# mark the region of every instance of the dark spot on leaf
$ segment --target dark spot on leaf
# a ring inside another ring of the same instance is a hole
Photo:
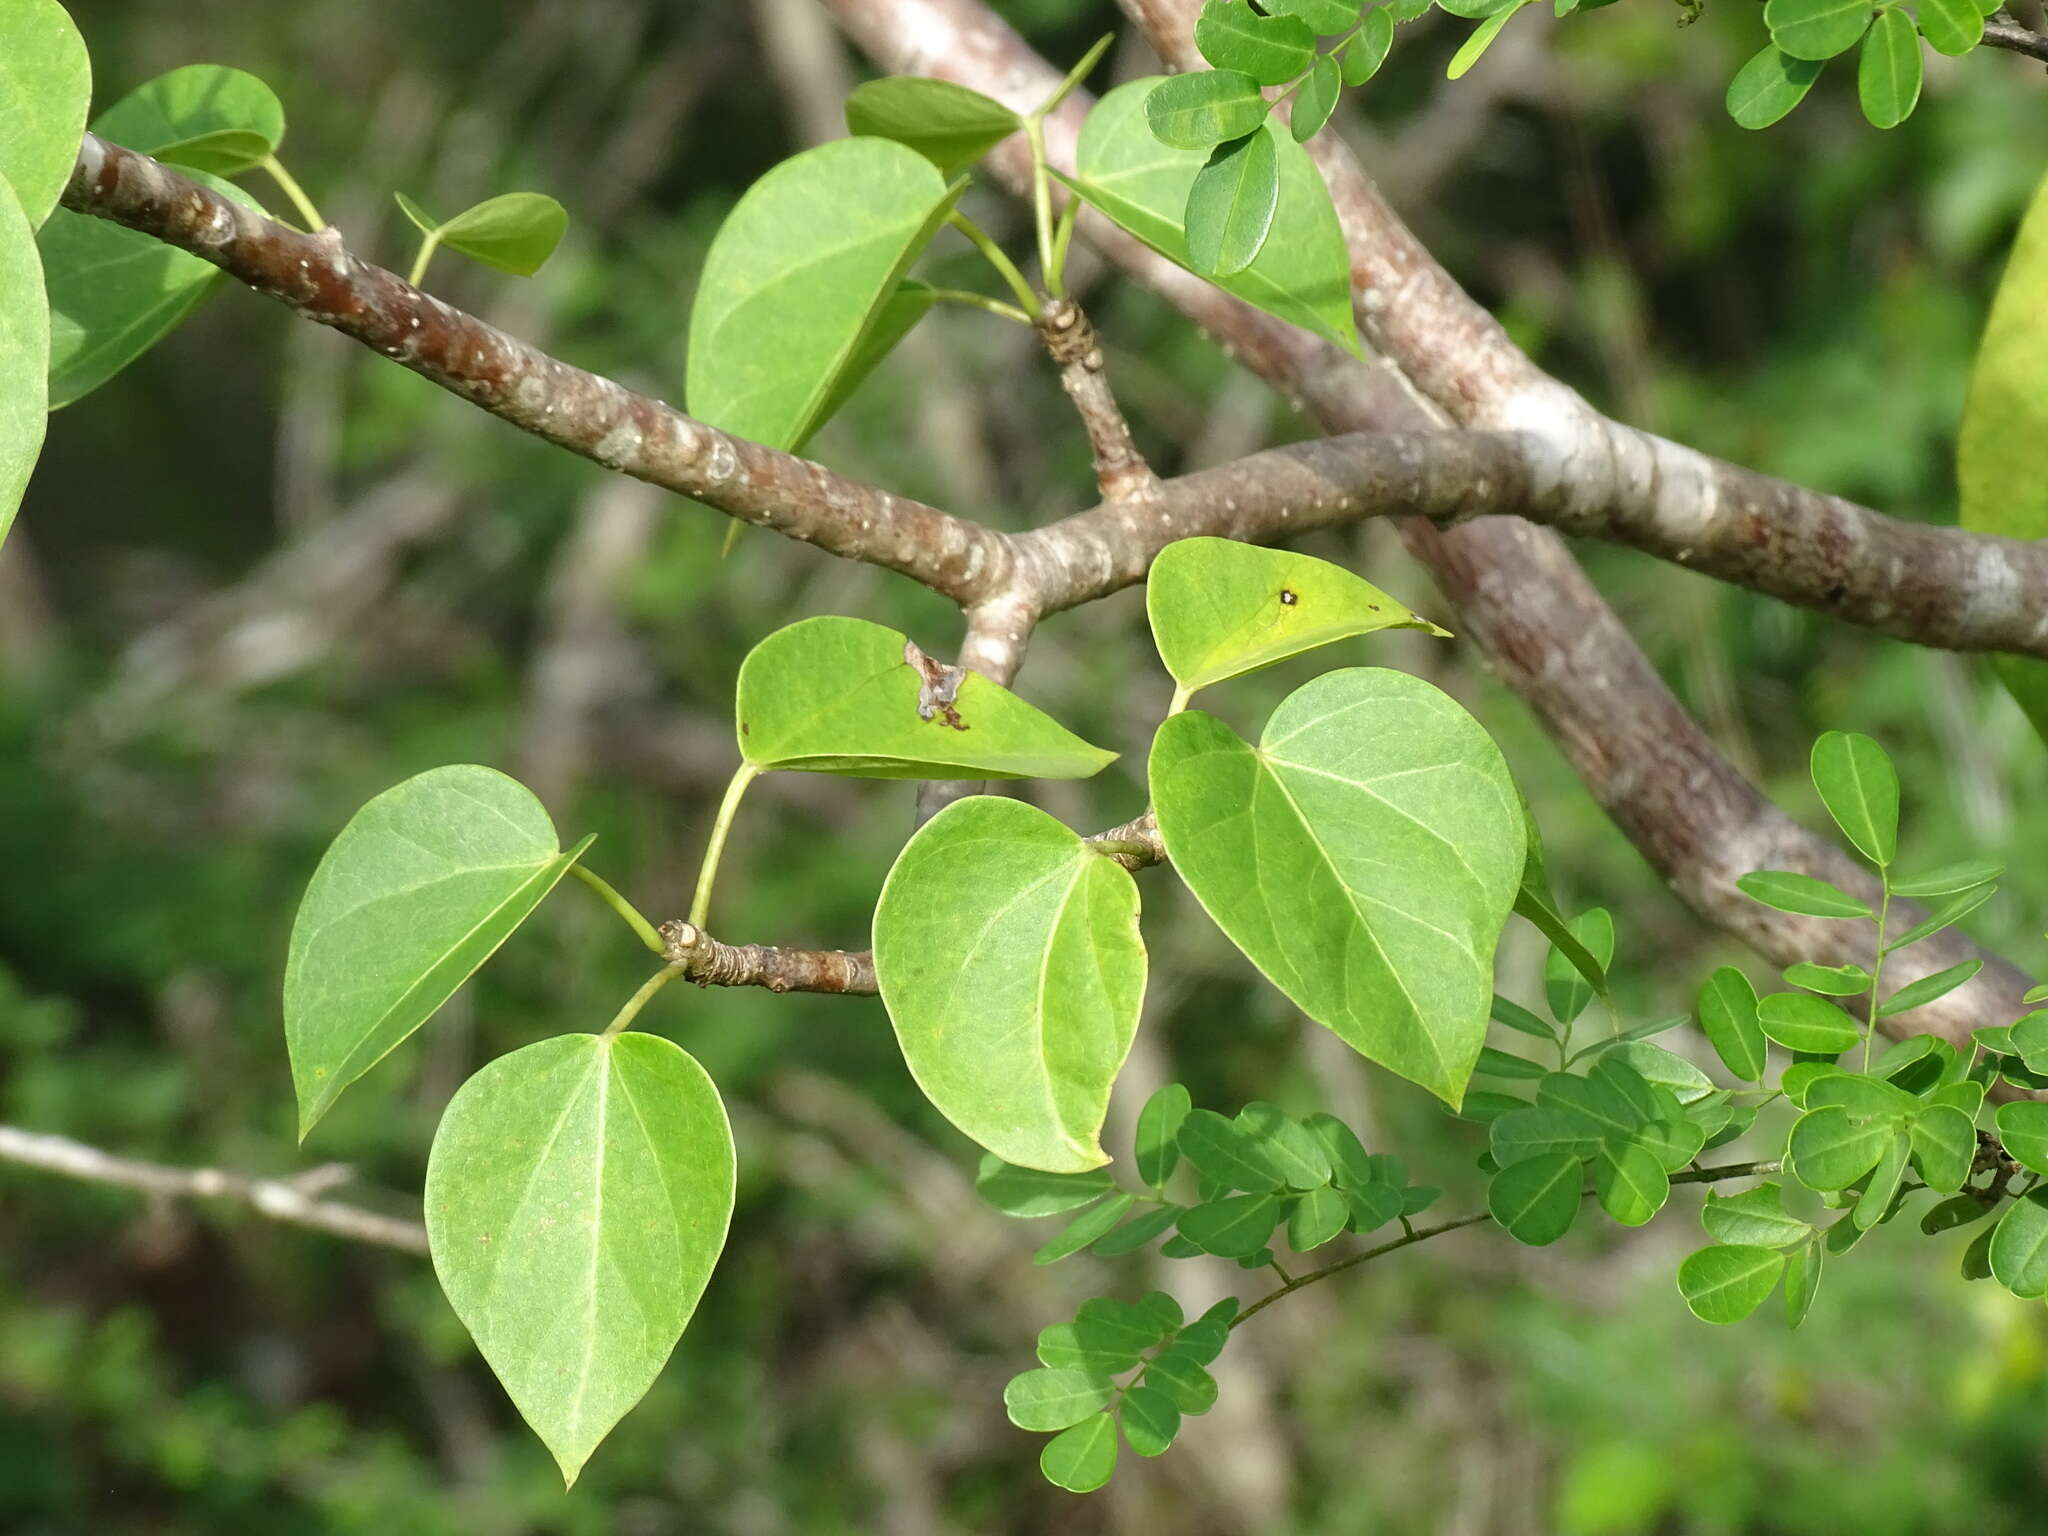
[[[740,729],[743,736],[750,734],[750,725],[742,721]]]
[[[1294,606],[1298,601],[1297,594],[1290,589],[1283,588],[1279,594],[1280,602],[1285,606]]]

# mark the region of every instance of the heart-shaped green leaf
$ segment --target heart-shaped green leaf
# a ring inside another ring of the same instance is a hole
[[[9,183],[0,177],[0,542],[6,537],[43,444],[47,422],[46,398],[50,340],[43,272],[34,229]]]
[[[1485,1039],[1491,1002],[1493,948],[1513,902],[1524,863],[1524,818],[1499,749],[1476,721],[1449,697],[1419,679],[1384,669],[1346,669],[1322,675],[1282,701],[1255,748],[1213,717],[1192,710],[1167,719],[1154,741],[1149,769],[1161,833],[1174,865],[1224,932],[1294,1003],[1365,1055],[1457,1105]]]
[[[91,92],[90,63],[85,45],[65,8],[54,0],[9,0],[0,6],[0,183],[10,184],[31,228],[39,227],[55,205],[71,173],[83,133]],[[7,288],[0,292],[27,294],[33,289]]]
[[[1270,231],[1256,258],[1244,270],[1216,278],[1217,286],[1251,304],[1362,355],[1352,318],[1349,253],[1325,184],[1306,153],[1278,124],[1268,120],[1259,131],[1273,137],[1280,190]],[[1105,94],[1088,116],[1077,145],[1074,177],[1062,179],[1091,206],[1172,261],[1191,268],[1185,222],[1190,190],[1206,159],[1204,150],[1173,149],[1152,134],[1144,115],[1157,78],[1131,81]]]
[[[1959,429],[1957,450],[1958,518],[1964,528],[2020,539],[2048,538],[2048,477],[2040,472],[2040,449],[2048,430],[2048,317],[2039,300],[2048,280],[2048,179],[2043,179],[2021,224],[1983,332]],[[2048,740],[2048,660],[2000,655],[1994,661],[1998,675],[2043,738]]]
[[[241,70],[219,65],[190,65],[168,72],[141,85],[99,115],[92,128],[103,137],[166,162],[228,177],[249,169],[273,153],[285,135],[285,114],[276,96],[259,78]]]
[[[1127,870],[1090,850],[1075,833],[1047,814],[1020,801],[975,795],[948,805],[909,840],[889,874],[873,920],[876,976],[906,1062],[926,1097],[965,1134],[1012,1164],[1058,1172],[1084,1171],[1109,1160],[1097,1142],[1113,1082],[1134,1038],[1147,975],[1136,884]]]
[[[742,756],[756,769],[785,769],[875,778],[1079,778],[1101,771],[1117,754],[1093,747],[1017,696],[978,674],[941,666],[923,655],[900,633],[860,619],[822,615],[780,629],[755,646],[742,664],[737,685],[737,731]]]
[[[863,135],[813,147],[776,166],[745,193],[719,230],[706,257],[690,322],[686,396],[691,412],[715,427],[772,447],[794,451],[822,424],[840,378],[862,355],[862,346],[903,277],[953,207],[964,181],[949,187],[926,156],[891,139]]]
[[[1688,1308],[1704,1322],[1730,1325],[1747,1317],[1768,1298],[1785,1266],[1785,1256],[1771,1249],[1734,1245],[1715,1245],[1696,1251],[1680,1264],[1677,1283]]]
[[[474,205],[444,222],[437,222],[403,194],[393,194],[404,214],[429,236],[430,241],[497,270],[529,277],[551,256],[567,227],[568,213],[556,199],[540,193],[522,192],[499,195]]]
[[[930,160],[942,175],[951,178],[982,158],[991,148],[1024,127],[1021,119],[1007,107],[978,92],[938,78],[888,77],[860,84],[847,98],[845,112],[849,133],[859,136],[875,136],[904,144]]]
[[[1170,674],[1188,692],[1281,662],[1289,657],[1351,637],[1389,628],[1415,628],[1440,637],[1448,634],[1373,585],[1331,562],[1289,551],[1265,548],[1227,539],[1203,536],[1174,541],[1157,556],[1146,579],[1146,607],[1155,644]]]
[[[357,812],[324,855],[300,904],[291,937],[284,980],[284,1017],[303,1139],[346,1087],[423,1024],[512,933],[587,847],[589,839],[563,854],[545,808],[523,785],[487,767],[460,765],[431,770],[381,793]]]
[[[722,1250],[734,1202],[735,1151],[724,1108],[710,1078],[682,1048],[658,1036],[631,1032],[612,1039],[578,1033],[548,1039],[496,1059],[471,1078],[450,1101],[434,1139],[425,1182],[425,1215],[434,1267],[451,1304],[523,1417],[552,1452],[569,1484],[598,1443],[651,1386],[688,1322]]]

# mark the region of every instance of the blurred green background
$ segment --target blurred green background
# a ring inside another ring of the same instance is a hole
[[[1044,1225],[1005,1220],[973,1197],[974,1150],[917,1099],[876,1001],[672,989],[643,1019],[701,1057],[731,1102],[743,1172],[731,1246],[669,1369],[566,1494],[417,1261],[265,1222],[0,1165],[0,1530],[10,1533],[1191,1532],[2031,1532],[2047,1494],[2048,1312],[1955,1277],[1962,1242],[1887,1227],[1837,1265],[1799,1335],[1772,1308],[1728,1331],[1689,1318],[1671,1276],[1700,1235],[1693,1191],[1640,1233],[1591,1222],[1553,1250],[1470,1231],[1290,1298],[1232,1343],[1216,1412],[1085,1500],[1046,1487],[999,1397],[1038,1331],[1087,1295],[1171,1287],[1193,1311],[1248,1281],[1236,1268],[1138,1258],[1030,1267]],[[521,775],[647,913],[680,914],[732,751],[728,699],[739,657],[773,627],[821,611],[873,617],[951,655],[958,617],[907,582],[753,532],[721,563],[723,519],[544,447],[252,295],[224,290],[174,338],[89,401],[59,414],[0,578],[0,1120],[141,1157],[275,1175],[346,1161],[359,1203],[412,1210],[437,1112],[461,1079],[497,1052],[606,1019],[648,964],[617,920],[567,884],[465,992],[296,1147],[277,995],[290,913],[326,841],[367,797],[428,765],[477,760]],[[1891,134],[1862,124],[1842,64],[1783,127],[1747,135],[1720,108],[1727,78],[1764,37],[1754,5],[1722,4],[1682,31],[1676,6],[1635,0],[1562,25],[1530,13],[1455,87],[1441,73],[1467,26],[1437,15],[1404,31],[1388,69],[1338,120],[1419,232],[1540,358],[1607,409],[1647,428],[1912,518],[1952,517],[1952,439],[1974,341],[2019,213],[2048,161],[2048,80],[2009,56],[1933,60],[1922,110]],[[106,101],[181,62],[230,62],[268,78],[292,116],[285,159],[360,252],[402,268],[412,246],[392,189],[445,213],[506,189],[552,191],[574,220],[558,257],[525,283],[440,257],[434,288],[565,357],[675,399],[693,275],[720,217],[754,176],[838,124],[838,96],[865,71],[811,0],[525,0],[500,6],[87,3],[76,6]],[[1811,820],[1804,755],[1822,728],[1876,733],[1906,775],[1910,858],[2002,854],[2014,867],[1971,932],[2039,969],[2048,860],[2048,757],[1976,662],[1906,648],[1613,549],[1585,549],[1597,579],[1726,752]],[[1154,988],[1110,1134],[1169,1076],[1225,1110],[1255,1096],[1338,1113],[1471,1210],[1484,1134],[1358,1061],[1262,985],[1164,871],[1143,879]],[[813,446],[828,463],[1012,528],[1087,502],[1088,455],[1031,335],[984,315],[935,313]],[[1498,735],[1540,816],[1566,902],[1615,911],[1627,1016],[1681,1012],[1711,965],[1751,962],[1678,907],[1469,648],[1399,634],[1225,687],[1213,705],[1245,729],[1316,667],[1371,658],[1425,672],[1468,702]],[[907,787],[778,775],[751,795],[720,885],[723,938],[860,947],[882,873],[912,823]],[[1087,262],[1082,287],[1143,440],[1165,473],[1224,460],[1307,428],[1161,304]],[[1131,591],[1042,628],[1019,689],[1135,764],[1169,693]],[[1095,0],[1016,0],[998,7],[1062,64],[1121,19]],[[1313,540],[1427,612],[1451,618],[1385,529]],[[1134,815],[1141,791],[1126,765],[1033,794],[1084,829]],[[1519,922],[1501,951],[1502,991],[1537,1002],[1542,946]],[[977,191],[976,216],[1016,237],[1016,210]],[[931,260],[959,282],[984,282],[954,241]],[[1128,37],[1098,81],[1154,67]]]

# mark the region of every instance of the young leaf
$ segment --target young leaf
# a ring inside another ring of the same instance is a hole
[[[1168,147],[1206,154],[1217,144],[1236,140],[1261,128],[1270,108],[1255,79],[1237,70],[1218,69],[1172,76],[1157,82],[1144,99],[1145,120],[1155,138]]]
[[[1762,998],[1758,1006],[1758,1020],[1765,1036],[1790,1050],[1834,1056],[1852,1047],[1861,1037],[1861,1026],[1837,1005],[1804,993],[1776,993]]]
[[[1532,1246],[1544,1246],[1563,1237],[1573,1223],[1581,1200],[1584,1172],[1579,1158],[1566,1154],[1546,1154],[1507,1165],[1492,1177],[1488,1190],[1488,1209],[1494,1220],[1520,1242]]]
[[[1881,130],[1895,127],[1912,113],[1919,99],[1923,78],[1923,62],[1919,35],[1911,18],[1902,10],[1895,7],[1881,10],[1863,41],[1858,70],[1859,101],[1866,119]]]
[[[1954,894],[1971,889],[1997,879],[2004,871],[2004,865],[1994,860],[1974,859],[1947,865],[1917,877],[1892,881],[1893,895],[1917,898]]]
[[[734,1199],[735,1154],[725,1112],[715,1088],[696,1062],[670,1040],[635,1031],[610,1039],[578,1033],[548,1039],[496,1059],[467,1081],[450,1102],[433,1142],[425,1182],[425,1217],[435,1269],[448,1299],[521,1414],[546,1444],[571,1484],[592,1450],[653,1383],[690,1318],[725,1241]]]
[[[1678,1273],[1678,1286],[1688,1308],[1704,1322],[1730,1325],[1745,1319],[1767,1299],[1785,1266],[1785,1256],[1771,1249],[1719,1244],[1698,1250],[1682,1261]]]
[[[1541,1064],[1486,1046],[1481,1052],[1473,1075],[1510,1079],[1540,1080],[1549,1070]]]
[[[1393,39],[1395,19],[1389,6],[1381,4],[1366,13],[1357,34],[1337,52],[1343,84],[1352,88],[1365,84],[1377,73],[1389,53]]]
[[[1147,612],[1156,648],[1174,680],[1190,692],[1344,639],[1391,628],[1413,628],[1437,635],[1447,634],[1376,587],[1333,563],[1291,551],[1269,549],[1222,538],[1202,536],[1173,541],[1156,558],[1146,579]]]
[[[1126,1441],[1135,1453],[1149,1457],[1160,1455],[1173,1444],[1181,1425],[1181,1413],[1171,1398],[1158,1388],[1142,1384],[1126,1392],[1119,1410],[1119,1422]]]
[[[463,765],[430,770],[381,793],[358,811],[320,860],[295,918],[283,981],[283,1013],[303,1140],[344,1089],[423,1024],[516,929],[588,846],[588,840],[564,854],[544,806],[519,783],[489,768]]]
[[[1495,994],[1490,1005],[1490,1019],[1532,1037],[1554,1041],[1557,1037],[1555,1029],[1535,1014],[1510,1000]]]
[[[1134,1155],[1140,1180],[1156,1189],[1161,1187],[1177,1166],[1181,1154],[1176,1140],[1191,1109],[1190,1092],[1183,1084],[1171,1083],[1163,1086],[1150,1096],[1140,1113],[1136,1127]]]
[[[1795,1124],[1788,1144],[1788,1161],[1795,1176],[1810,1189],[1823,1192],[1845,1189],[1876,1167],[1890,1147],[1893,1131],[1883,1121],[1857,1121],[1845,1108],[1830,1105],[1809,1111]]]
[[[1325,1186],[1310,1191],[1298,1201],[1287,1222],[1288,1244],[1296,1253],[1305,1253],[1333,1239],[1347,1229],[1352,1210],[1344,1194],[1332,1187]]]
[[[910,1072],[931,1102],[961,1131],[1011,1163],[1058,1172],[1080,1172],[1109,1160],[1097,1142],[1112,1084],[1135,1034],[1146,974],[1135,881],[1119,864],[1091,852],[1076,834],[1046,813],[1021,801],[974,795],[947,806],[908,841],[887,878],[874,917],[875,966],[880,990]]]
[[[1935,1104],[1918,1114],[1910,1129],[1912,1160],[1926,1186],[1940,1193],[1952,1193],[1960,1189],[1969,1176],[1976,1150],[1976,1138],[1971,1118],[1960,1109]]]
[[[1363,355],[1352,318],[1350,256],[1326,185],[1303,148],[1269,119],[1260,131],[1274,137],[1280,188],[1272,229],[1258,256],[1243,271],[1214,279],[1221,289],[1279,318],[1329,339],[1356,355]],[[1158,141],[1143,118],[1155,78],[1120,85],[1100,99],[1084,124],[1077,148],[1075,176],[1065,181],[1084,201],[1170,260],[1189,267],[1185,219],[1191,186],[1204,164],[1206,150],[1178,150]]]
[[[849,133],[858,136],[876,136],[902,143],[929,159],[943,177],[952,178],[972,165],[1003,140],[1023,129],[1023,121],[1010,109],[980,93],[945,80],[897,76],[862,83],[846,98],[845,115]]]
[[[1175,867],[1219,926],[1296,1005],[1365,1055],[1457,1105],[1486,1034],[1494,949],[1525,863],[1523,814],[1500,752],[1476,721],[1446,695],[1415,677],[1379,668],[1324,673],[1289,696],[1274,712],[1256,749],[1206,713],[1187,711],[1166,720],[1155,738],[1149,765],[1160,830]]]
[[[1729,1197],[1710,1190],[1702,1214],[1702,1224],[1709,1235],[1721,1244],[1779,1249],[1807,1239],[1813,1231],[1809,1223],[1783,1212],[1781,1187],[1778,1183],[1769,1181]]]
[[[2015,1295],[2026,1300],[2048,1294],[2048,1190],[2036,1190],[2011,1203],[1990,1235],[1988,1258],[1991,1273]]]
[[[1090,776],[1115,759],[1115,754],[1093,747],[1023,700],[978,673],[942,668],[897,632],[855,617],[818,616],[779,629],[755,646],[741,665],[737,688],[737,737],[743,758],[757,769],[782,769],[876,778],[1073,778]]]
[[[1821,71],[1821,63],[1794,57],[1774,45],[1767,45],[1744,64],[1731,80],[1724,103],[1730,115],[1742,128],[1756,130],[1771,126],[1790,113],[1804,98]]]
[[[1788,1257],[1785,1275],[1785,1292],[1788,1326],[1797,1330],[1808,1314],[1822,1278],[1826,1249],[1817,1235]]]
[[[1020,1429],[1044,1432],[1066,1429],[1109,1405],[1116,1389],[1106,1377],[1078,1369],[1041,1368],[1020,1373],[1006,1384],[1003,1401],[1010,1421]]]
[[[1712,1080],[1695,1064],[1671,1051],[1641,1039],[1625,1039],[1606,1049],[1604,1059],[1629,1066],[1651,1086],[1668,1090],[1682,1107],[1715,1092]]]
[[[1080,1173],[1055,1173],[1011,1165],[992,1153],[984,1154],[975,1181],[977,1192],[996,1209],[1013,1217],[1028,1218],[1057,1214],[1086,1205],[1110,1193],[1115,1186],[1109,1173],[1098,1168]]]
[[[223,176],[232,176],[253,167],[275,152],[285,133],[284,112],[275,94],[256,76],[226,66],[201,64],[181,67],[144,83],[100,114],[92,128],[103,137],[170,163]]]
[[[1669,1198],[1670,1186],[1664,1166],[1654,1153],[1637,1143],[1611,1140],[1603,1144],[1591,1167],[1596,1194],[1605,1212],[1619,1224],[1632,1227],[1644,1225],[1656,1215]]]
[[[1859,965],[1824,966],[1808,962],[1799,962],[1785,968],[1783,978],[1790,985],[1833,997],[1852,997],[1868,991],[1872,980],[1870,973]]]
[[[1982,959],[1972,959],[1922,977],[1893,993],[1879,1006],[1879,1017],[1887,1017],[1913,1010],[1946,995],[1967,982],[1982,968]]]
[[[863,355],[862,344],[902,279],[947,216],[964,183],[946,184],[933,164],[917,151],[888,139],[864,136],[828,142],[797,154],[754,183],[729,214],[707,253],[690,322],[685,396],[693,414],[719,429],[777,448],[795,451],[822,422],[841,375]]]
[[[1290,124],[1291,131],[1297,142],[1305,142],[1319,131],[1332,115],[1341,94],[1343,83],[1339,61],[1333,53],[1318,58],[1297,94]]]
[[[1763,17],[1776,47],[1794,58],[1821,62],[1847,51],[1862,38],[1871,21],[1873,6],[1870,0],[1767,0]]]
[[[1446,78],[1453,80],[1461,79],[1480,59],[1491,46],[1510,19],[1533,0],[1515,0],[1489,14],[1459,48],[1447,66]]]
[[[1983,904],[1995,892],[1995,887],[1987,884],[1957,893],[1935,907],[1924,920],[1888,943],[1888,950],[1895,951],[1908,947],[1954,924]]]
[[[9,183],[0,176],[0,541],[4,541],[41,450],[47,425],[47,386],[50,350],[50,317],[45,298],[43,272],[34,231]],[[5,78],[6,64],[0,61],[0,78]],[[8,130],[0,119],[0,140]]]
[[[1899,807],[1899,783],[1892,762],[1879,744],[1867,735],[1830,730],[1816,740],[1809,759],[1812,780],[1832,818],[1858,850],[1878,865],[1888,865],[1895,856]]]
[[[1057,1262],[1085,1249],[1114,1229],[1136,1204],[1136,1197],[1128,1193],[1118,1193],[1101,1203],[1083,1211],[1056,1236],[1034,1252],[1032,1263],[1042,1266]]]
[[[1054,1485],[1076,1493],[1091,1492],[1105,1485],[1114,1473],[1117,1452],[1116,1425],[1107,1411],[1097,1413],[1062,1432],[1046,1444],[1039,1459],[1042,1475]]]
[[[1259,253],[1272,227],[1280,193],[1276,138],[1258,129],[1241,138],[1216,145],[1191,185],[1185,213],[1188,264],[1195,273],[1214,279],[1242,272]]]
[[[1194,40],[1203,57],[1220,69],[1242,70],[1263,86],[1282,86],[1297,77],[1315,58],[1315,37],[1306,24],[1291,15],[1262,16],[1245,0],[1207,0],[1194,26]]]
[[[87,50],[66,9],[54,0],[10,0],[0,7],[0,100],[7,104],[0,116],[0,186],[10,186],[32,231],[50,214],[71,174],[79,150],[91,94],[91,73]],[[9,286],[17,274],[9,270],[0,281],[0,293],[11,297],[36,293],[40,288]],[[12,371],[0,374],[10,397],[14,391]],[[0,507],[6,506],[4,484],[0,484]]]
[[[2048,1101],[2016,1101],[2000,1105],[1996,1113],[1995,1122],[2001,1143],[2012,1158],[2030,1171],[2039,1174],[2048,1174]]]
[[[1545,987],[1547,1003],[1554,1018],[1563,1026],[1574,1022],[1591,1002],[1595,989],[1568,954],[1553,946],[1545,964]],[[1597,962],[1603,974],[1612,961],[1615,943],[1615,933],[1611,916],[1605,909],[1592,908],[1571,920],[1570,929],[1573,935]]]
[[[1816,878],[1790,871],[1757,871],[1739,877],[1737,887],[1753,899],[1778,910],[1799,914],[1833,918],[1869,918],[1875,915],[1865,903]]]
[[[567,212],[557,200],[543,194],[524,192],[496,196],[470,207],[429,231],[442,246],[495,269],[524,277],[532,274],[550,257],[567,227]],[[417,223],[419,211],[416,205],[405,210]]]
[[[1950,56],[1959,56],[1973,50],[1982,39],[1986,12],[1973,0],[1919,0],[1917,8],[1920,31],[1937,52]]]

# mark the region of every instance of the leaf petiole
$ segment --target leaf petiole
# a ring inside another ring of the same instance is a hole
[[[706,925],[710,900],[719,865],[730,828],[745,790],[762,770],[752,764],[743,762],[729,783],[715,820],[700,872],[689,915],[689,923],[701,929]]]
[[[623,919],[649,950],[658,955],[666,955],[666,948],[656,929],[626,898],[607,882],[578,862],[570,867],[570,873],[597,894],[600,899]]]
[[[948,216],[947,222],[967,237],[991,264],[1016,296],[1026,315],[1034,321],[1042,311],[1039,297],[1030,287],[1017,267],[986,232],[965,215],[956,210]]]
[[[268,154],[258,164],[277,184],[291,202],[309,232],[317,232],[327,227],[326,221],[304,191],[274,154]]]
[[[440,231],[437,229],[424,234],[419,250],[406,279],[409,285],[417,288],[421,285],[428,266],[441,241]]]
[[[683,973],[683,967],[678,963],[671,963],[653,974],[621,1008],[601,1034],[601,1040],[609,1041],[615,1038],[628,1027],[651,999],[672,980]]]

